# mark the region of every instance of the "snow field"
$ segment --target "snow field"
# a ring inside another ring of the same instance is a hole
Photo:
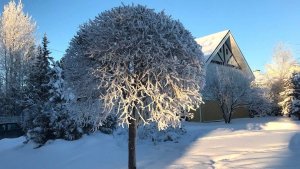
[[[186,168],[196,169],[219,168],[223,169],[230,168],[243,168],[247,169],[260,168],[297,168],[300,164],[298,157],[300,154],[300,122],[291,120],[286,118],[277,118],[270,117],[266,118],[242,119],[233,119],[232,124],[226,125],[222,122],[206,123],[201,123],[185,122],[187,133],[177,141],[173,142],[161,142],[154,144],[150,141],[139,141],[137,147],[137,166],[141,169],[182,169]],[[6,139],[0,140],[0,168],[11,169],[103,169],[118,169],[127,168],[127,141],[125,136],[119,135],[105,135],[100,133],[96,133],[88,136],[84,136],[81,140],[71,141],[57,140],[48,142],[45,146],[34,150],[34,144],[23,144],[24,138]]]

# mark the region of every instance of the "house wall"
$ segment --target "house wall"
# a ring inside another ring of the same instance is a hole
[[[223,119],[222,112],[220,107],[216,101],[206,101],[204,105],[203,103],[197,110],[192,112],[194,115],[193,119],[191,119],[191,121],[200,122],[219,121],[223,121]],[[247,108],[245,107],[243,108],[239,108],[233,113],[232,118],[244,118],[249,117],[249,112]]]

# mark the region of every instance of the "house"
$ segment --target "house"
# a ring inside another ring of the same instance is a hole
[[[245,75],[249,77],[250,81],[254,79],[254,75],[241,51],[236,42],[230,30],[226,30],[221,32],[216,33],[200,38],[195,39],[198,44],[202,46],[202,52],[204,53],[206,72],[206,76],[213,76],[214,72],[209,71],[211,67],[216,65],[221,66],[228,66],[229,68],[233,68],[241,70]],[[198,121],[202,122],[223,120],[221,109],[217,102],[212,100],[205,100],[205,104],[202,104],[198,110],[194,112],[194,116],[193,121]],[[247,107],[238,109],[233,115],[233,118],[249,117],[249,113]]]

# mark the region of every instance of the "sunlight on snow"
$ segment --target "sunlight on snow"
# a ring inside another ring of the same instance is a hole
[[[297,123],[288,122],[290,123],[286,123],[284,122],[288,120],[286,119],[280,119],[280,120],[272,122],[269,122],[267,123],[263,126],[261,127],[265,130],[299,130],[299,125],[295,124]]]
[[[185,151],[180,158],[176,160],[168,167],[169,169],[178,168],[247,168],[266,168],[274,166],[282,166],[287,165],[285,162],[291,155],[287,148],[294,132],[295,133],[300,130],[299,124],[287,118],[280,118],[275,121],[263,122],[253,118],[253,122],[239,123],[229,125],[210,126],[214,129],[190,142],[190,146],[183,151]]]

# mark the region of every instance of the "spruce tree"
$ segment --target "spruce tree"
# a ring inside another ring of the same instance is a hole
[[[52,65],[47,75],[49,76],[50,80],[47,85],[49,89],[49,97],[48,101],[44,103],[43,107],[40,113],[37,114],[33,120],[33,128],[27,132],[28,138],[41,146],[51,139],[57,139],[59,138],[67,140],[72,140],[80,138],[82,135],[82,130],[78,127],[76,122],[70,118],[69,113],[65,105],[68,99],[68,95],[65,95],[64,88],[64,81],[62,77],[62,70],[59,62],[56,62],[51,59]]]
[[[280,95],[283,101],[279,103],[279,106],[281,106],[283,114],[288,115],[289,117],[292,115],[296,116],[300,121],[300,73],[293,73],[291,76],[285,79],[284,80],[284,91],[280,93]]]
[[[31,69],[28,76],[29,76],[27,80],[27,86],[29,93],[27,93],[34,104],[39,104],[37,105],[43,106],[44,103],[48,101],[49,97],[49,88],[48,84],[50,80],[50,78],[48,74],[50,70],[50,65],[49,60],[50,56],[50,52],[48,49],[48,44],[49,42],[45,34],[43,38],[42,45],[43,46],[38,46],[36,52],[35,56],[31,61]]]
[[[47,104],[47,110],[51,120],[51,127],[53,131],[53,135],[57,138],[61,138],[67,140],[74,140],[79,138],[82,136],[82,132],[81,128],[76,125],[78,124],[74,121],[76,120],[71,119],[70,114],[66,107],[66,104],[68,100],[70,100],[69,96],[64,90],[63,70],[62,70],[60,62],[56,62],[51,59],[52,65],[52,67],[49,73],[50,79],[49,85],[50,89],[50,98]]]
[[[45,110],[45,106],[49,99],[50,95],[49,91],[50,89],[48,84],[50,80],[49,74],[50,68],[49,60],[50,56],[49,57],[50,52],[47,47],[49,42],[47,39],[46,35],[45,35],[42,42],[42,47],[38,46],[36,53],[36,57],[32,61],[32,68],[30,71],[28,80],[27,84],[28,88],[27,97],[27,107],[24,111],[25,117],[24,129],[27,131],[29,140],[34,138],[36,139],[40,139],[35,142],[42,142],[47,138],[51,138],[53,137],[43,133],[51,133],[47,131],[50,127],[49,124],[50,122],[46,111]],[[36,137],[36,135],[43,135],[44,138]]]
[[[39,89],[38,93],[39,95],[39,99],[44,103],[48,101],[49,97],[49,88],[48,84],[50,80],[48,73],[50,70],[50,64],[49,60],[50,56],[50,52],[48,49],[48,44],[49,42],[47,38],[46,33],[43,38],[42,44],[42,48],[39,55],[37,55],[37,61],[36,65],[38,72],[36,72],[37,80]]]
[[[40,112],[42,108],[42,104],[39,98],[40,88],[39,76],[37,75],[39,71],[37,64],[38,62],[38,58],[41,58],[42,53],[42,49],[41,46],[38,46],[35,51],[34,55],[29,61],[28,77],[26,80],[26,85],[25,94],[23,114],[24,117],[23,128],[26,131],[33,128],[33,120],[36,115]]]

